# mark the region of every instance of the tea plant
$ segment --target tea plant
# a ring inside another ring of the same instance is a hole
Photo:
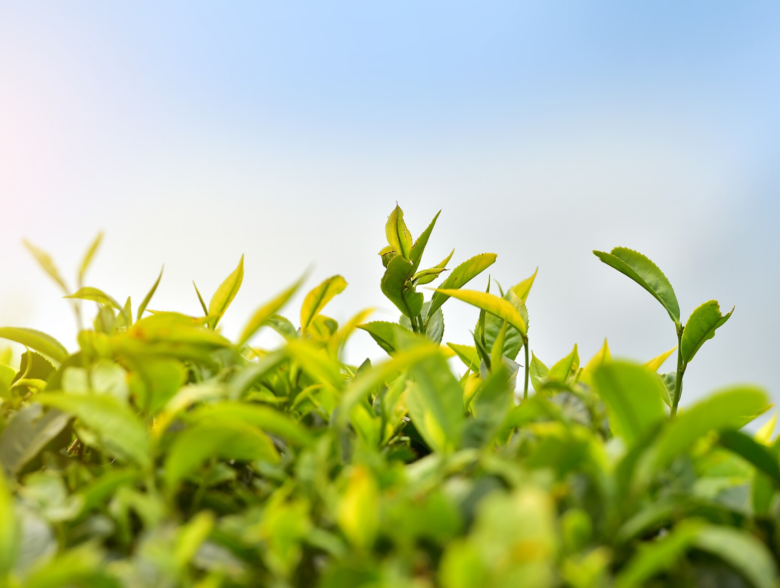
[[[702,347],[728,319],[713,300],[697,308],[683,326],[675,293],[661,270],[642,254],[621,247],[595,255],[648,290],[670,314],[678,341],[676,372],[657,373],[675,348],[643,364],[613,360],[607,343],[582,367],[577,349],[548,367],[530,351],[528,301],[537,273],[506,289],[488,277],[485,289],[464,288],[497,260],[485,252],[449,268],[454,253],[426,270],[421,261],[439,216],[414,240],[397,206],[387,221],[381,290],[402,314],[397,322],[368,321],[372,309],[360,310],[342,326],[323,311],[348,284],[336,274],[310,290],[294,320],[279,314],[306,280],[304,276],[255,310],[235,342],[221,335],[219,326],[243,282],[243,258],[207,303],[195,286],[204,316],[150,309],[163,272],[137,309],[84,282],[101,238],[92,244],[80,268],[75,292],[70,289],[47,254],[28,244],[36,259],[72,302],[80,331],[72,351],[45,333],[20,327],[0,327],[0,336],[26,348],[17,362],[9,348],[0,357],[0,585],[38,588],[61,586],[488,587],[777,586],[780,537],[780,445],[771,420],[753,436],[739,430],[770,408],[766,392],[753,386],[728,387],[680,410],[684,371]],[[452,298],[474,307],[473,346],[445,343],[444,306]],[[343,358],[344,343],[360,328],[389,355],[383,362],[349,365]],[[270,350],[251,344],[260,329],[273,329],[284,342]],[[92,323],[83,329],[82,303],[95,305]]]

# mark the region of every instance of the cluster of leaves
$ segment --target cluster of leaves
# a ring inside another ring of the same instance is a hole
[[[398,207],[387,220],[381,289],[403,314],[398,322],[366,322],[371,310],[362,310],[342,326],[322,311],[348,285],[340,275],[325,280],[305,295],[297,326],[279,313],[302,284],[303,278],[255,311],[236,342],[221,336],[218,324],[243,283],[243,261],[214,294],[201,317],[147,310],[160,278],[137,310],[82,282],[100,240],[91,247],[79,273],[79,289],[72,294],[48,255],[28,246],[76,306],[90,300],[98,309],[90,328],[81,328],[73,353],[45,333],[23,328],[0,328],[0,336],[27,348],[15,368],[9,351],[0,356],[0,585],[34,588],[69,586],[146,586],[497,587],[776,586],[780,532],[780,447],[771,421],[753,437],[739,430],[769,408],[766,392],[751,386],[726,388],[678,412],[684,372],[702,346],[727,319],[714,301],[698,307],[683,327],[674,290],[658,267],[639,253],[621,248],[595,255],[642,286],[664,306],[675,326],[678,343],[676,372],[657,373],[674,349],[644,364],[613,360],[607,344],[581,368],[577,348],[549,368],[530,352],[527,301],[537,274],[497,294],[463,287],[497,260],[494,254],[480,254],[447,271],[452,254],[431,269],[419,270],[436,218],[414,242]],[[471,345],[443,344],[443,306],[452,297],[479,309]],[[359,328],[367,332],[389,356],[385,361],[352,366],[342,360],[343,343]],[[262,328],[274,329],[284,340],[277,349],[260,349],[249,344]],[[419,288],[448,273],[427,301]]]

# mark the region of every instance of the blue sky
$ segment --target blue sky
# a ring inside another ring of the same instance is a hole
[[[166,273],[156,301],[159,307],[198,312],[190,280],[210,294],[246,253],[247,281],[224,323],[227,334],[236,333],[253,309],[314,263],[312,282],[341,272],[351,285],[329,311],[340,320],[358,306],[378,306],[380,319],[394,316],[378,289],[384,220],[398,200],[415,235],[443,208],[427,259],[435,263],[455,246],[457,262],[485,250],[500,254],[492,275],[504,284],[518,281],[541,267],[530,301],[532,348],[547,363],[564,356],[576,341],[584,358],[594,353],[606,335],[616,354],[645,360],[675,345],[674,334],[659,305],[628,281],[597,262],[589,251],[623,245],[642,250],[662,267],[674,284],[685,315],[711,297],[738,311],[686,373],[688,399],[732,381],[755,381],[768,386],[776,397],[773,351],[780,321],[774,302],[780,281],[778,222],[780,218],[780,75],[780,7],[777,3],[675,2],[321,2],[132,2],[0,2],[0,203],[4,227],[0,235],[0,322],[46,328],[72,346],[74,334],[67,308],[21,247],[23,236],[51,251],[64,268],[73,268],[94,232],[105,230],[106,240],[89,281],[121,298],[141,299],[164,262]],[[446,340],[467,343],[475,313],[448,302]],[[352,359],[383,354],[361,333],[349,348]]]

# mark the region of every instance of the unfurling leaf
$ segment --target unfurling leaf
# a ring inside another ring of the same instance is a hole
[[[401,255],[407,260],[410,260],[410,255],[413,247],[411,235],[403,219],[403,211],[397,205],[387,220],[386,227],[386,236],[389,244]]]
[[[208,314],[212,319],[212,326],[214,329],[237,294],[243,281],[244,271],[243,265],[244,257],[243,254],[237,267],[222,283],[211,298],[208,308]]]
[[[343,277],[339,275],[335,275],[325,280],[307,294],[302,305],[300,318],[301,324],[301,331],[305,333],[311,322],[324,308],[331,299],[343,291],[347,287],[347,283]]]
[[[715,336],[715,331],[729,319],[734,309],[723,316],[717,301],[713,300],[703,304],[694,310],[685,325],[682,338],[681,353],[686,363],[690,362],[704,343]]]

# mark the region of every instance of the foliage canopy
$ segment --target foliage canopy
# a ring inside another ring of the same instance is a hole
[[[359,310],[343,325],[325,314],[328,303],[348,286],[343,276],[332,276],[306,293],[297,324],[280,313],[305,282],[305,276],[256,309],[235,342],[223,337],[218,326],[243,284],[243,257],[207,303],[195,287],[203,317],[149,309],[163,272],[138,308],[83,282],[102,237],[92,242],[78,271],[77,290],[71,291],[49,255],[29,243],[28,248],[73,305],[80,327],[77,347],[70,349],[45,333],[20,327],[0,327],[0,337],[25,347],[18,362],[9,350],[0,354],[0,587],[113,586],[433,587],[616,587],[691,585],[777,587],[780,534],[780,445],[772,421],[753,437],[739,430],[770,408],[766,392],[750,385],[725,388],[678,412],[685,369],[728,318],[714,300],[697,307],[684,325],[673,286],[656,264],[638,252],[621,247],[595,256],[637,283],[663,305],[678,338],[676,371],[658,373],[675,348],[643,364],[613,360],[607,342],[591,360],[581,363],[577,347],[549,367],[530,351],[529,298],[537,272],[508,289],[488,280],[486,289],[472,285],[497,259],[494,253],[480,253],[449,269],[454,252],[430,268],[421,264],[439,214],[415,241],[398,206],[386,221],[381,290],[402,315],[397,322],[368,321],[372,309]],[[443,309],[451,298],[474,308],[473,345],[446,343]],[[360,328],[389,355],[384,361],[351,366],[343,360],[343,345]],[[262,349],[250,344],[260,329],[274,329],[284,340],[276,349]],[[84,300],[96,312],[89,328],[81,328]]]

